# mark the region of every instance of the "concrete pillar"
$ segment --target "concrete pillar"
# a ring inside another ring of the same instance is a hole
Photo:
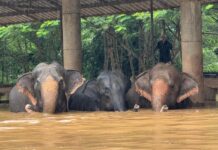
[[[199,0],[182,0],[181,3],[181,37],[182,57],[182,66],[183,72],[189,73],[191,75],[199,82],[199,93],[198,95],[193,97],[192,99],[194,103],[203,103],[204,101],[203,86],[203,62],[202,41],[202,26],[201,9],[201,5]]]
[[[82,56],[81,39],[81,35],[80,16],[80,0],[62,0],[62,10],[63,36],[63,51],[64,65],[65,69],[73,69],[81,71],[82,67]]]

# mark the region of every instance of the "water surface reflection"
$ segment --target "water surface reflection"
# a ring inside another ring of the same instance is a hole
[[[89,149],[98,150],[116,150],[139,149],[168,149],[186,149],[218,149],[218,109],[190,109],[188,110],[175,110],[162,113],[156,113],[150,110],[141,110],[138,112],[126,111],[128,112],[74,112],[55,115],[42,114],[12,113],[8,112],[8,110],[1,110],[0,115],[0,149],[48,149],[65,149],[84,150]]]

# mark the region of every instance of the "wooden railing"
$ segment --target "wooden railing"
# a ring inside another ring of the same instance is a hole
[[[12,90],[13,85],[0,85],[0,103],[8,103],[8,99],[11,88]]]
[[[210,73],[204,73],[204,92],[205,100],[209,100],[212,101],[210,100],[215,101],[213,100],[218,101],[218,95],[217,97],[218,93],[218,72],[212,72]]]

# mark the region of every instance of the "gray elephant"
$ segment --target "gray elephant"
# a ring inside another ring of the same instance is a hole
[[[84,84],[79,87],[74,94],[71,94],[68,105],[69,106],[69,110],[86,111],[99,111],[101,109],[100,106],[100,93],[98,92],[97,81],[95,80],[90,80],[85,82],[84,83]]]
[[[126,110],[126,106],[125,102],[124,97],[126,93],[130,87],[130,81],[119,71],[102,71],[96,80],[94,80],[88,81],[81,86],[74,94],[72,94],[69,100],[69,109],[72,110],[93,111],[98,111],[96,110],[105,111],[122,111]]]
[[[109,110],[122,111],[126,110],[125,97],[125,95],[128,90],[131,86],[131,82],[130,81],[124,74],[119,71],[104,71],[100,73],[100,74],[97,78],[98,89],[100,94],[101,103],[100,104],[101,109],[105,110]]]
[[[14,88],[10,93],[9,102],[11,111],[15,112],[28,111],[26,112],[36,111],[48,113],[52,113],[65,112],[67,111],[67,99],[66,95],[73,93],[84,80],[79,72],[70,70],[70,71],[65,70],[60,64],[54,62],[50,64],[44,63],[38,64],[31,73],[26,76],[21,77]]]
[[[171,64],[169,64],[159,63],[146,73],[142,74],[135,82],[134,87],[133,87],[138,94],[143,97],[147,99],[151,103],[153,110],[158,111],[162,111],[160,110],[164,107],[162,106],[167,106],[170,108],[175,108],[177,107],[179,103],[183,103],[183,101],[189,97],[198,93],[198,83],[191,76],[186,73],[181,73]]]

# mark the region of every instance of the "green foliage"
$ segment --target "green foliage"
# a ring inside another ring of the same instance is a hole
[[[36,34],[38,38],[49,38],[49,33],[56,31],[58,29],[60,22],[61,21],[57,20],[55,21],[46,21],[39,26],[41,27],[37,30]]]
[[[83,70],[84,76],[88,79],[92,79],[97,76],[102,69],[103,68],[104,58],[103,43],[103,39],[100,37],[102,36],[99,32],[92,40],[91,45],[87,44],[83,44]]]
[[[35,65],[43,61],[50,62],[54,60],[61,62],[62,59],[60,33],[59,27],[60,21],[47,21],[43,23],[29,23],[13,25],[6,26],[0,27],[0,49],[1,53],[0,60],[0,78],[1,84],[7,84],[14,83],[19,75],[32,70]]]
[[[207,72],[218,72],[218,57],[215,53],[214,51],[218,48],[218,29],[218,13],[217,8],[218,10],[218,5],[212,4],[210,4],[205,6],[202,8],[203,16],[202,14],[203,24],[203,53],[204,59],[203,57],[204,65],[204,71]]]
[[[218,72],[218,56],[216,56],[216,54],[212,51],[210,50],[212,49],[206,48],[205,48],[203,52],[204,53],[203,57],[204,55],[204,71],[207,72]]]
[[[37,64],[44,61],[49,62],[55,60],[62,63],[62,53],[61,36],[60,23],[59,19],[54,21],[46,21],[42,23],[27,23],[0,27],[0,49],[1,53],[0,60],[0,81],[5,84],[14,83],[18,75],[29,71]],[[136,13],[129,15],[124,14],[100,17],[93,17],[81,19],[83,55],[83,72],[86,78],[93,78],[103,69],[104,59],[104,33],[111,27],[113,27],[116,33],[119,42],[122,40],[127,40],[132,51],[139,57],[142,53],[143,49],[150,49],[149,43],[151,30],[150,17],[150,12],[142,12],[140,13]],[[218,47],[217,29],[218,29],[218,4],[210,4],[202,7],[203,30],[202,28],[203,36],[203,45],[204,67],[204,71],[209,72],[218,72],[218,57],[214,52]],[[171,10],[154,11],[154,48],[162,32],[165,30],[169,39],[173,44],[174,48],[180,49],[179,34],[179,24],[180,16],[178,8]],[[122,68],[127,75],[131,76],[130,65],[127,52],[125,50],[122,57]],[[142,31],[148,43],[146,43],[142,46],[140,42],[140,38]],[[134,68],[137,73],[139,63],[138,58],[134,58],[133,61]],[[175,65],[181,70],[181,60],[180,55],[175,61]],[[163,29],[162,22],[166,24],[165,29]],[[178,37],[178,41],[174,40]]]

